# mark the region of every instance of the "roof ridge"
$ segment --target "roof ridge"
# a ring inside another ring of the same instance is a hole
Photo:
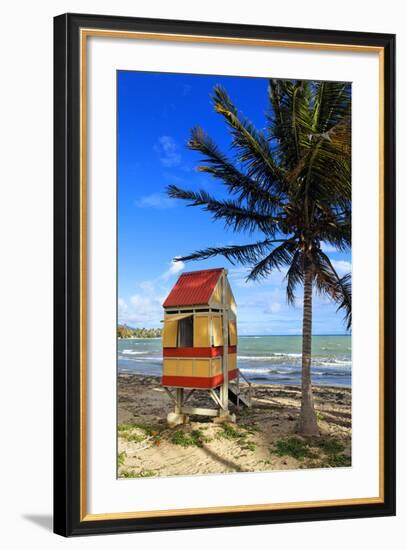
[[[186,271],[180,274],[180,276],[185,275],[191,275],[200,273],[209,272],[221,271],[225,269],[226,268],[207,268],[209,269],[205,269],[193,271]]]

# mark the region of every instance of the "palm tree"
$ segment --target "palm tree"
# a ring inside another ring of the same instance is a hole
[[[348,83],[284,80],[270,80],[268,89],[269,105],[265,129],[260,131],[238,111],[223,88],[216,86],[212,97],[215,111],[224,118],[231,135],[232,158],[227,157],[200,127],[192,128],[188,148],[202,154],[203,158],[198,170],[209,174],[224,183],[230,195],[227,199],[217,199],[205,191],[186,191],[172,184],[167,190],[170,197],[186,200],[189,206],[201,206],[216,220],[221,219],[236,232],[262,232],[263,238],[249,244],[207,248],[176,259],[181,261],[199,260],[221,255],[233,264],[249,265],[248,281],[270,276],[274,270],[286,269],[286,290],[288,303],[294,304],[297,285],[303,285],[302,378],[301,410],[296,430],[303,435],[315,435],[319,433],[313,402],[311,380],[312,313],[313,289],[331,298],[343,313],[348,330],[351,325],[351,275],[339,276],[331,260],[323,250],[323,243],[327,243],[339,251],[349,249],[351,244],[351,89]]]

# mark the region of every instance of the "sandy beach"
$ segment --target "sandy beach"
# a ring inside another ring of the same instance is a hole
[[[252,385],[252,408],[233,409],[237,417],[237,424],[217,424],[205,417],[192,417],[187,425],[169,429],[166,424],[166,415],[173,410],[172,402],[161,386],[159,378],[134,374],[118,374],[118,476],[125,478],[282,470],[310,468],[347,467],[351,465],[351,392],[350,388],[319,386],[314,386],[314,398],[321,434],[318,438],[306,439],[295,434],[295,423],[300,407],[300,390],[298,386],[259,384]],[[190,405],[212,407],[212,402],[205,392],[196,392],[189,400]]]

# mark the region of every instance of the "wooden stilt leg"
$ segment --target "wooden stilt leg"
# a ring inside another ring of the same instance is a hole
[[[184,392],[183,388],[177,388],[176,391],[176,398],[175,413],[180,414],[182,414],[183,396]]]
[[[169,413],[167,417],[167,422],[170,427],[174,427],[180,424],[188,423],[188,416],[184,414],[183,408],[184,396],[184,388],[176,388],[175,406],[175,410],[173,413]]]

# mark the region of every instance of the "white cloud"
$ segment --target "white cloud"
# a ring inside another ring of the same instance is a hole
[[[118,318],[119,323],[127,324],[140,327],[155,328],[160,326],[160,322],[163,316],[162,309],[162,303],[165,298],[161,295],[148,295],[139,293],[131,296],[127,302],[121,298],[119,299]]]
[[[166,167],[171,167],[178,166],[181,162],[181,156],[178,151],[178,147],[175,141],[172,137],[167,135],[163,135],[158,139],[158,143],[154,146],[154,150],[159,154],[162,165]]]
[[[338,275],[342,276],[350,272],[351,272],[352,267],[351,262],[343,260],[332,260],[332,264],[335,270],[337,271]]]
[[[246,280],[250,272],[250,268],[246,267],[237,267],[229,269],[228,274],[229,279],[234,286],[241,288],[250,288],[254,286],[255,282]]]
[[[335,248],[335,247],[330,244],[325,242],[321,242],[321,248],[323,252],[328,253],[335,253],[339,251]]]
[[[141,320],[151,320],[162,315],[162,311],[161,300],[156,296],[146,296],[138,294],[131,296],[130,300],[131,306],[133,306],[135,314],[134,316]]]
[[[154,280],[145,280],[147,281],[143,281],[138,285],[141,290],[148,293],[152,293],[154,292],[154,288],[155,282]]]
[[[172,260],[169,269],[160,276],[161,279],[165,281],[167,280],[174,275],[178,274],[179,273],[185,268],[185,265],[183,261],[176,261]]]
[[[147,195],[142,197],[135,203],[137,207],[142,208],[146,208],[167,209],[176,206],[176,200],[171,198],[163,193],[152,193],[154,194]]]
[[[274,303],[269,303],[265,309],[264,308],[264,313],[269,313],[271,314],[279,312],[281,310],[282,306],[281,304],[277,302],[272,302]]]
[[[161,297],[143,294],[136,294],[131,296],[127,303],[123,298],[118,298],[118,322],[123,324],[158,327],[162,316]]]
[[[128,310],[128,307],[126,303],[122,298],[118,298],[118,315],[119,319],[125,316]]]
[[[277,287],[272,289],[267,289],[254,294],[250,293],[249,298],[237,302],[237,306],[246,310],[250,310],[253,312],[268,314],[280,312],[286,300],[286,295],[283,287]]]
[[[247,267],[237,267],[229,269],[229,277],[232,284],[239,288],[247,288],[268,286],[273,287],[284,285],[287,281],[284,281],[287,271],[287,268],[282,268],[281,270],[275,269],[272,272],[272,273],[264,278],[261,278],[255,281],[245,281],[251,270],[251,268]]]
[[[150,328],[154,328],[159,327],[163,316],[162,304],[169,292],[170,288],[167,284],[170,279],[178,274],[186,267],[183,261],[176,262],[172,260],[169,265],[168,269],[153,279],[142,281],[137,286],[139,291],[131,296],[127,301],[120,297],[118,300],[118,321],[129,325]]]

